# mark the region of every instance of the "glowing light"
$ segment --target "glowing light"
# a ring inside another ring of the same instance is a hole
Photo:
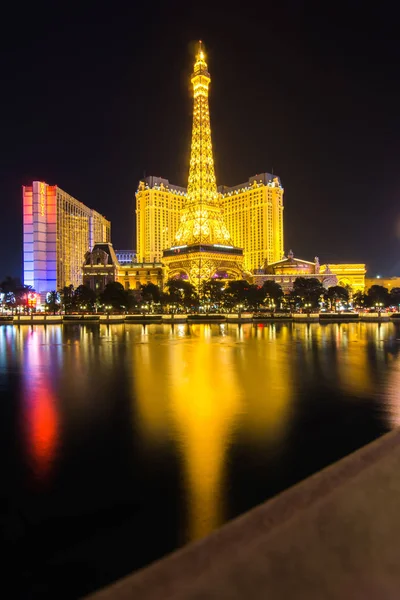
[[[45,212],[46,192],[46,187],[45,183],[41,182],[40,185],[40,213],[43,218],[45,216]]]
[[[43,365],[43,348],[35,331],[30,336],[27,342],[26,362],[24,366],[24,414],[27,431],[28,451],[33,467],[34,473],[38,479],[43,479],[47,476],[54,459],[58,437],[59,419],[56,407],[56,400],[51,386],[47,365]]]
[[[181,244],[211,244],[215,242],[222,244],[230,240],[230,235],[227,229],[219,204],[214,167],[208,99],[208,87],[211,80],[205,60],[205,56],[200,43],[200,47],[194,67],[194,71],[191,80],[194,92],[194,101],[192,135],[191,153],[187,193],[187,201],[182,213],[180,225],[176,235],[177,242]]]
[[[191,151],[186,202],[180,216],[180,223],[175,238],[176,246],[169,248],[173,250],[182,246],[213,245],[229,249],[235,246],[229,246],[231,239],[220,204],[214,168],[208,98],[208,89],[211,79],[209,74],[204,52],[200,41],[191,81],[193,87],[194,99]],[[219,268],[227,269],[237,278],[242,276],[243,257],[239,251],[234,254],[224,253],[224,259],[203,251],[200,258],[195,252],[185,259],[179,257],[179,253],[175,256],[164,255],[163,261],[170,270],[169,277],[173,277],[177,273],[186,273],[193,284],[197,286],[201,280],[211,278]]]

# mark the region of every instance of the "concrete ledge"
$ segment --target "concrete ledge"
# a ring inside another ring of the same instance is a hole
[[[304,599],[393,599],[399,597],[400,583],[400,476],[400,430],[390,433],[226,525],[208,537],[179,551],[160,561],[88,597],[92,600],[160,600],[214,600],[263,599],[285,600],[289,598]]]

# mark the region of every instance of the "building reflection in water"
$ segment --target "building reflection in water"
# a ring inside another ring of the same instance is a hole
[[[56,396],[53,390],[50,378],[50,356],[56,342],[54,335],[61,334],[61,328],[55,328],[51,331],[38,327],[33,330],[21,329],[18,334],[23,337],[24,359],[22,372],[23,384],[22,409],[25,437],[25,445],[31,467],[36,479],[45,480],[49,474],[55,455],[58,439],[59,418],[57,410]]]
[[[243,325],[169,325],[91,327],[6,329],[0,340],[1,351],[0,368],[14,364],[17,356],[22,365],[24,437],[33,471],[38,478],[45,479],[49,474],[60,440],[60,416],[57,402],[62,398],[63,444],[107,419],[116,389],[121,393],[125,376],[130,376],[135,428],[131,435],[140,436],[140,447],[152,449],[146,458],[154,462],[166,448],[176,450],[181,460],[183,488],[187,505],[187,540],[202,537],[223,523],[227,519],[226,510],[231,464],[245,446],[248,456],[277,456],[296,425],[296,412],[306,411],[311,389],[323,402],[325,390],[339,390],[345,402],[358,402],[359,398],[372,398],[379,411],[395,425],[400,424],[398,392],[400,381],[400,364],[394,338],[394,326],[359,323],[321,325],[278,323],[265,326]]]
[[[145,443],[158,446],[172,438],[178,448],[183,460],[188,507],[188,539],[200,538],[222,524],[226,518],[224,512],[226,484],[224,480],[229,451],[240,422],[240,435],[255,445],[266,440],[278,442],[286,428],[292,394],[292,378],[287,366],[291,355],[287,345],[276,343],[276,328],[256,330],[251,326],[238,326],[210,325],[175,326],[165,331],[166,336],[155,344],[151,337],[134,344],[132,362],[134,366],[133,383],[136,409]],[[286,327],[279,332],[284,341],[289,334]]]
[[[286,432],[291,408],[293,392],[292,350],[291,345],[286,343],[289,329],[287,324],[277,325],[273,324],[254,326],[250,324],[229,331],[235,332],[238,340],[246,340],[237,346],[233,358],[233,367],[237,375],[237,381],[240,388],[243,407],[241,421],[242,433],[251,444],[277,443]]]

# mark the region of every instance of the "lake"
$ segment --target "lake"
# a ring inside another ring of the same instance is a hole
[[[333,324],[281,323],[234,325],[106,325],[0,326],[0,439],[3,462],[1,494],[1,540],[7,555],[5,572],[10,576],[17,598],[77,598],[161,557],[188,542],[203,537],[226,522],[399,425],[400,421],[400,332],[398,323],[358,323]]]

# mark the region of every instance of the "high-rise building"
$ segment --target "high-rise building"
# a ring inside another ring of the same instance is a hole
[[[249,178],[248,182],[231,187],[219,186],[218,190],[221,194],[220,201],[227,226],[235,246],[242,247],[244,251],[244,266],[246,270],[252,272],[262,266],[266,260],[270,263],[280,260],[284,253],[283,230],[283,196],[284,192],[279,177],[268,173],[262,173]]]
[[[92,248],[96,242],[110,242],[110,222],[101,215],[74,198],[57,186],[51,186],[44,182],[34,181],[32,186],[23,186],[23,231],[24,283],[31,286],[38,292],[42,294],[71,284],[78,287],[82,282],[82,266],[86,252]]]
[[[223,215],[219,200],[214,169],[208,99],[208,89],[210,81],[205,55],[200,42],[191,79],[194,96],[192,136],[187,195],[181,212],[180,223],[176,233],[174,245],[164,251],[162,261],[166,266],[170,277],[178,276],[188,278],[194,285],[199,285],[201,280],[216,277],[238,278],[242,276],[243,250],[234,246]]]
[[[136,229],[137,261],[160,262],[163,249],[168,248],[173,245],[180,220],[180,216],[186,194],[186,189],[181,187],[169,184],[169,180],[158,177],[150,176],[139,182],[139,187],[136,193]]]
[[[249,178],[247,182],[230,187],[218,186],[220,205],[224,215],[226,224],[234,245],[244,249],[244,269],[251,272],[262,267],[266,259],[271,263],[280,260],[284,253],[283,210],[283,199],[284,191],[279,177],[268,173],[262,173]],[[138,260],[161,260],[163,249],[174,245],[175,238],[180,222],[180,216],[187,194],[187,189],[169,184],[168,180],[150,176],[140,181],[136,196],[136,229],[138,245]]]

